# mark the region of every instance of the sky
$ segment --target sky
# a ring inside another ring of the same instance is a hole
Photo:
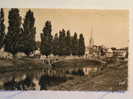
[[[128,46],[129,38],[128,39],[129,31],[129,11],[127,10],[107,10],[89,9],[46,9],[43,8],[39,9],[40,8],[37,9],[33,8],[31,9],[34,13],[34,17],[36,18],[35,23],[37,33],[36,34],[36,40],[38,41],[42,40],[40,38],[40,32],[41,34],[46,21],[49,20],[51,21],[52,25],[52,35],[59,32],[60,29],[61,31],[64,27],[65,30],[70,30],[72,36],[73,35],[75,31],[78,35],[81,33],[83,33],[85,40],[85,45],[88,46],[89,46],[89,41],[91,33],[92,31],[92,36],[96,45],[103,45],[107,47],[118,47],[116,48],[126,47]],[[24,20],[24,18],[26,13],[29,9],[20,8],[20,14]],[[5,15],[5,23],[7,27],[8,25],[8,11],[11,9],[4,9]]]

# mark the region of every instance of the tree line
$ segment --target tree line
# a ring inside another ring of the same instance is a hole
[[[20,13],[19,9],[15,8],[11,8],[8,13],[8,23],[7,32],[5,32],[4,16],[4,12],[2,8],[1,7],[0,16],[0,48],[4,47],[5,51],[12,53],[15,57],[15,54],[18,52],[22,52],[26,54],[27,55],[29,55],[34,52],[37,48],[36,42],[35,39],[36,32],[35,21],[34,13],[30,10],[27,11],[25,16],[23,20],[22,19],[21,15],[20,17]],[[85,49],[84,38],[82,33],[81,33],[78,38],[76,31],[72,37],[70,31],[70,30],[65,31],[64,29],[60,30],[59,33],[55,33],[54,37],[52,34],[52,26],[51,21],[46,21],[42,30],[41,37],[41,41],[40,50],[41,54],[48,56],[51,54],[61,56],[70,56],[68,55],[83,56],[85,53]]]

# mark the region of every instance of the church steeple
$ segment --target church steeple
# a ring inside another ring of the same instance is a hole
[[[91,28],[90,37],[89,44],[89,48],[92,48],[94,44],[93,33],[93,28]]]

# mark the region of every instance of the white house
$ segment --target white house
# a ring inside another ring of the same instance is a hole
[[[39,47],[38,49],[34,51],[34,56],[40,56],[41,54]]]
[[[106,53],[106,57],[112,57],[113,55],[113,50],[110,48],[108,48]]]

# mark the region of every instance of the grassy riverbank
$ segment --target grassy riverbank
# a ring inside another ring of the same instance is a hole
[[[51,90],[63,90],[84,91],[122,91],[127,90],[128,72],[128,66],[127,62],[121,62],[119,63],[111,63],[106,66],[106,68],[105,68],[95,76],[92,77],[88,76],[75,76],[74,79],[68,81],[58,86],[48,88]]]

